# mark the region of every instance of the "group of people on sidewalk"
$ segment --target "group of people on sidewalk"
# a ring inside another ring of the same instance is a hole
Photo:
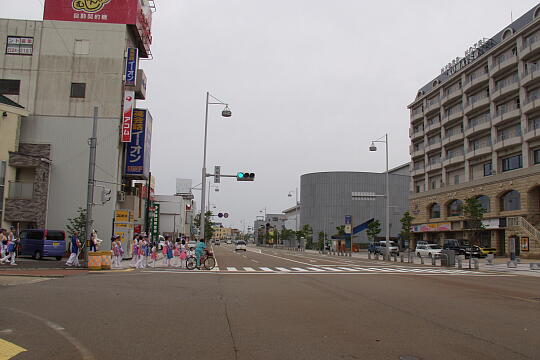
[[[17,239],[14,233],[14,229],[12,227],[9,232],[5,229],[0,229],[0,264],[8,263],[11,265],[17,265],[15,261],[16,255],[17,243],[18,245]]]
[[[155,267],[158,261],[163,259],[166,266],[172,267],[186,268],[186,259],[191,256],[195,256],[198,262],[205,248],[204,242],[200,242],[202,246],[197,245],[195,250],[190,248],[185,238],[178,238],[174,242],[168,235],[164,237],[161,249],[158,248],[158,244],[150,242],[147,235],[142,234],[135,237],[132,244],[132,258],[130,266],[134,268],[144,268],[152,266]],[[158,255],[161,250],[162,256]]]

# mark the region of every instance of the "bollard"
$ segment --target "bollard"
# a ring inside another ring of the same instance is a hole
[[[486,258],[486,265],[494,265],[494,254],[488,254]]]
[[[396,262],[397,262],[397,256],[394,252],[393,257],[393,261]]]
[[[518,262],[514,261],[511,260],[507,262],[507,267],[510,268],[517,268],[517,263]]]
[[[458,256],[457,259],[458,265],[458,269],[462,269],[462,260],[461,256]]]
[[[413,256],[414,255],[410,252],[408,252],[408,263],[414,262],[414,260],[412,260]]]
[[[479,270],[479,259],[473,259],[474,263],[474,266],[475,270]]]
[[[402,252],[400,255],[400,262],[403,263],[404,263],[404,256]]]
[[[371,252],[368,252],[368,259],[371,260]]]
[[[433,256],[431,256],[431,260],[432,266],[436,266],[436,258]]]
[[[422,266],[424,263],[424,259],[421,255],[420,257],[420,259]]]
[[[379,255],[377,252],[375,255],[375,260],[379,260]]]
[[[352,257],[352,252],[353,251],[349,252],[349,257]]]

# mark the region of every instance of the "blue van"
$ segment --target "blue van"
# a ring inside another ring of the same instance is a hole
[[[66,249],[66,235],[64,231],[54,230],[50,230],[30,229],[21,231],[20,236],[20,255],[29,255],[38,260],[44,257],[54,257],[58,260],[61,260],[65,253]]]

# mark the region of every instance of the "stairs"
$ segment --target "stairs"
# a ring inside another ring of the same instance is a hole
[[[535,241],[540,244],[540,231],[523,217],[519,216],[515,217],[507,217],[507,227],[521,230],[528,234],[530,239]]]

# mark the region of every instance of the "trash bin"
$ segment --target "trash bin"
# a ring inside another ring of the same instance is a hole
[[[455,251],[453,250],[442,250],[441,255],[441,266],[450,267],[455,267],[456,260]]]
[[[99,252],[89,252],[88,255],[88,269],[91,270],[101,270],[102,268],[102,260],[101,253]]]
[[[109,270],[111,269],[112,259],[112,251],[101,251],[97,253],[100,253],[101,255],[101,269],[105,270]]]

